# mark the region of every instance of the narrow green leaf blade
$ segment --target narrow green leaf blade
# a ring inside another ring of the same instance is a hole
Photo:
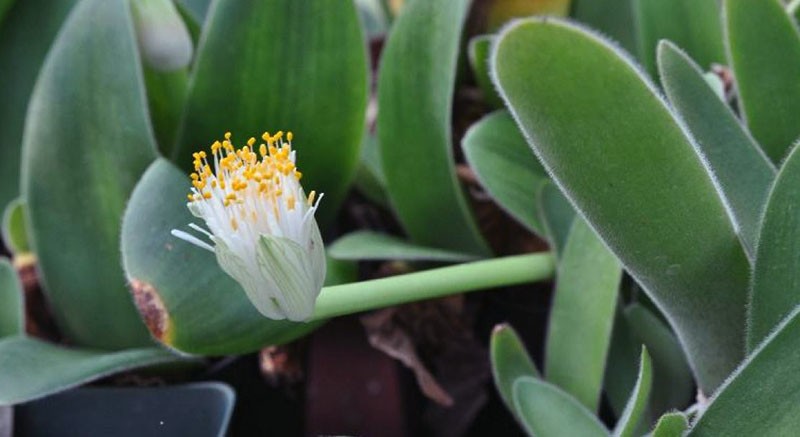
[[[727,435],[762,435],[769,436],[794,435],[800,427],[800,375],[798,368],[800,357],[800,306],[788,315],[735,372],[718,391],[703,414],[698,418],[689,435],[697,437]]]
[[[690,363],[706,393],[718,386],[743,357],[743,339],[730,333],[743,332],[749,263],[711,178],[687,133],[637,68],[609,42],[574,25],[556,20],[529,19],[516,22],[500,35],[493,56],[494,77],[516,119],[537,154],[561,188],[667,316],[688,352]]]
[[[469,5],[467,0],[408,0],[394,24],[383,51],[378,84],[378,100],[380,109],[377,122],[381,155],[389,196],[399,219],[412,239],[420,244],[483,255],[488,254],[488,249],[479,232],[456,176],[452,151],[451,116],[460,38]]]
[[[27,202],[31,236],[51,308],[65,333],[78,344],[99,348],[114,349],[150,344],[146,329],[137,315],[126,287],[119,256],[119,220],[129,195],[140,176],[155,155],[155,147],[147,114],[143,85],[129,7],[125,0],[84,0],[73,10],[48,56],[31,99],[25,133],[23,164],[23,193]]]
[[[341,237],[328,248],[328,253],[333,259],[348,260],[397,260],[420,261],[456,262],[470,261],[477,258],[473,255],[417,245],[393,236],[369,231],[357,231]]]
[[[636,429],[646,410],[652,385],[653,373],[652,363],[646,347],[642,347],[639,370],[637,380],[624,411],[615,428],[613,434],[614,437],[630,437],[634,435]]]
[[[25,313],[24,315],[23,296],[24,293],[15,269],[8,260],[4,258],[0,258],[0,338],[8,336],[20,335],[24,334]]]
[[[773,162],[778,163],[786,156],[792,143],[800,137],[800,79],[800,34],[796,25],[779,0],[725,0],[724,5],[726,30],[728,41],[728,59],[736,80],[740,108],[750,131]]]
[[[730,109],[709,86],[698,66],[684,53],[671,43],[665,41],[659,44],[658,57],[661,80],[671,104],[682,117],[696,140],[699,148],[713,172],[728,203],[742,240],[750,256],[754,256],[763,207],[775,176],[775,168],[757,144],[747,132]]]
[[[511,412],[518,418],[513,399],[513,384],[521,376],[539,377],[539,372],[528,354],[522,341],[513,328],[507,324],[496,325],[490,338],[490,358],[494,383],[501,397]]]
[[[189,223],[197,222],[186,206],[186,193],[189,188],[189,179],[176,167],[163,159],[159,159],[148,168],[134,191],[123,219],[122,240],[123,264],[139,309],[153,337],[172,348],[191,354],[219,355],[250,352],[269,344],[275,344],[298,337],[317,327],[319,323],[298,323],[270,320],[261,315],[250,302],[241,287],[220,268],[214,254],[170,235],[171,229],[186,229]]]
[[[153,347],[126,350],[117,352],[108,352],[88,349],[68,348],[21,336],[0,339],[0,366],[3,370],[0,374],[0,405],[8,405],[30,401],[112,374],[136,368],[177,361],[185,360],[163,349]]]
[[[681,47],[707,71],[714,63],[725,64],[725,52],[720,10],[718,0],[633,0],[638,22],[640,60],[653,77],[657,77],[656,52],[658,42],[663,39],[669,40]]]
[[[45,57],[63,21],[77,0],[20,0],[13,2],[8,10],[0,28],[0,89],[0,126],[2,126],[3,140],[0,144],[0,211],[19,194],[20,164],[23,131],[28,103],[38,74]]]
[[[554,299],[551,309],[546,342],[545,378],[572,395],[591,411],[596,411],[599,404],[602,383],[613,324],[618,291],[622,275],[620,263],[583,219],[576,219],[573,223],[558,269]]]
[[[462,147],[466,160],[477,176],[479,181],[497,203],[502,208],[531,231],[541,236],[545,235],[544,227],[540,221],[536,196],[542,185],[550,181],[548,176],[526,142],[508,111],[500,110],[485,117],[473,125],[467,132],[462,141]]]
[[[556,185],[552,183],[546,183],[541,186],[537,194],[537,204],[540,217],[540,221],[543,225],[551,249],[556,255],[560,257],[566,244],[568,235],[576,216],[575,211]]]
[[[531,435],[544,437],[570,435],[575,436],[608,436],[608,432],[599,420],[579,402],[568,394],[555,386],[546,382],[530,377],[520,377],[515,381],[513,388],[514,404],[526,430]]]
[[[684,353],[678,341],[665,323],[643,305],[635,303],[625,308],[624,313],[631,335],[637,339],[638,343],[646,347],[653,360],[653,385],[651,397],[651,413],[653,418],[669,410],[687,407],[694,394],[694,381]]]
[[[192,161],[191,153],[208,146],[227,131],[232,132],[237,145],[241,145],[251,136],[258,139],[263,131],[293,131],[304,187],[326,193],[319,212],[323,223],[333,218],[355,174],[364,129],[368,87],[366,48],[354,2],[276,0],[220,0],[213,3],[209,10],[189,87],[182,125],[172,158],[181,168],[190,169]]]
[[[800,303],[800,216],[797,212],[797,203],[800,196],[800,144],[793,150],[780,170],[768,200],[763,220],[753,276],[747,337],[747,342],[749,350],[757,346],[792,309]]]
[[[665,414],[659,419],[655,428],[652,434],[652,437],[682,437],[688,428],[689,426],[688,421],[685,415],[679,412]]]
[[[490,79],[488,61],[491,46],[493,39],[493,35],[479,35],[470,39],[468,46],[468,58],[476,83],[483,93],[484,98],[488,104],[495,108],[502,107],[503,103],[492,83]]]

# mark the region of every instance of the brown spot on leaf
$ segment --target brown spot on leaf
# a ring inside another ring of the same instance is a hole
[[[170,320],[169,315],[162,299],[157,290],[150,284],[134,278],[131,282],[131,287],[135,304],[142,318],[150,332],[155,338],[164,343],[169,343],[170,325]]]

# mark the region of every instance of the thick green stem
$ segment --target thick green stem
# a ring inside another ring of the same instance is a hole
[[[512,256],[445,267],[391,277],[323,288],[317,302],[315,313],[312,320],[317,320],[420,300],[435,298],[460,293],[495,287],[538,281],[552,277],[555,267],[554,257],[548,252],[533,254]]]

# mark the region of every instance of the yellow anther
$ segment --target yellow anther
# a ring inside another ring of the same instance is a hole
[[[294,210],[295,206],[295,198],[293,195],[289,195],[287,198],[287,205],[289,210]]]
[[[290,131],[288,131],[286,136],[287,140],[287,141],[291,142],[293,138],[293,133]]]
[[[252,137],[248,139],[247,144],[248,146],[252,148],[253,144],[254,145],[256,141],[256,139]]]
[[[204,192],[203,193],[203,198],[206,199],[211,199],[212,195],[210,192],[206,191]]]
[[[230,222],[231,226],[235,232],[238,228],[238,224],[235,218],[231,218]]]
[[[194,201],[195,199],[193,194],[188,194],[187,197],[189,201]]]
[[[295,170],[294,173],[295,176],[298,181],[302,178],[303,175],[302,172]]]
[[[307,204],[310,206],[312,206],[316,195],[316,191],[312,190],[309,195],[307,199]]]
[[[268,147],[264,144],[261,144],[259,148],[259,152],[262,157],[266,156],[268,151],[267,148]]]
[[[224,136],[225,140],[230,140],[231,138],[231,132],[225,132]]]
[[[199,179],[199,175],[196,173],[191,173],[190,176],[190,178],[194,181],[198,180]]]
[[[273,138],[277,140],[281,139],[283,136],[283,131],[278,131],[274,136]]]
[[[269,142],[271,141],[271,137],[269,133],[268,132],[264,132],[261,137],[265,142]]]

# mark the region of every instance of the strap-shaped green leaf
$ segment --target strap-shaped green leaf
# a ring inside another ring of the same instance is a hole
[[[23,298],[24,292],[17,276],[16,270],[6,258],[0,258],[0,338],[8,336],[19,335],[24,334],[25,315],[24,313]]]
[[[640,364],[637,381],[630,396],[627,404],[613,432],[613,437],[629,437],[633,436],[636,429],[646,410],[648,403],[652,385],[653,371],[651,360],[646,347],[643,347],[641,353]]]
[[[800,217],[797,208],[800,197],[800,144],[793,150],[780,170],[769,197],[762,225],[753,277],[749,316],[747,343],[750,350],[760,343],[762,339],[774,329],[775,325],[800,303]]]
[[[381,158],[386,178],[389,197],[400,221],[413,240],[424,245],[483,255],[488,254],[488,248],[480,235],[462,190],[456,178],[452,148],[451,123],[452,101],[455,85],[460,39],[469,4],[468,0],[408,0],[394,24],[383,51],[378,84],[378,100],[380,109],[377,122]]]
[[[470,127],[462,141],[462,147],[467,161],[488,193],[504,210],[530,230],[541,236],[545,235],[544,228],[540,221],[536,196],[542,185],[549,182],[549,178],[528,145],[508,112],[503,109],[488,115]]]
[[[775,167],[741,124],[729,107],[716,94],[709,86],[698,66],[684,53],[671,43],[664,41],[659,45],[658,54],[659,68],[662,84],[674,109],[680,114],[697,141],[697,145],[710,166],[729,205],[741,239],[749,254],[754,257],[761,216],[768,193],[775,176]]]
[[[696,421],[689,435],[695,437],[729,435],[749,435],[782,436],[795,435],[800,427],[800,376],[798,369],[800,356],[800,306],[788,315],[752,353],[718,391],[707,408]]]
[[[545,437],[554,437],[567,435],[574,436],[608,436],[608,432],[603,425],[593,414],[574,398],[554,385],[531,377],[519,377],[513,385],[513,397],[517,413],[521,419],[525,429],[530,436]]]
[[[663,39],[670,40],[687,51],[704,69],[709,69],[713,63],[725,63],[725,53],[721,20],[718,0],[633,0],[637,16],[639,52],[640,60],[653,77],[657,77],[656,54],[658,42]]]
[[[591,411],[597,411],[614,318],[614,313],[622,272],[620,263],[583,219],[575,218],[558,267],[555,293],[550,315],[546,344],[545,376],[548,381],[553,383],[572,395]]]
[[[185,360],[167,350],[155,347],[132,349],[116,352],[105,352],[91,349],[69,348],[22,336],[16,336],[0,339],[0,381],[0,405],[8,405],[30,401],[112,374],[140,367]]]
[[[207,147],[227,131],[232,132],[237,145],[241,146],[251,136],[258,139],[263,131],[293,131],[299,167],[303,173],[304,186],[326,194],[320,210],[321,222],[333,218],[355,174],[364,130],[368,87],[366,47],[354,2],[277,0],[218,0],[209,8],[190,81],[183,119],[172,158],[181,168],[188,169],[192,162],[191,153]]]
[[[119,246],[120,218],[133,187],[155,155],[155,146],[147,113],[142,75],[128,1],[122,0],[84,0],[74,8],[47,57],[31,98],[24,137],[23,192],[27,205],[31,236],[51,308],[65,333],[77,344],[108,349],[116,349],[152,344],[132,302],[120,264]]]
[[[661,319],[642,304],[634,303],[624,309],[624,315],[631,335],[637,340],[637,344],[645,345],[653,361],[653,385],[650,403],[651,407],[650,413],[652,420],[670,409],[683,408],[688,404],[695,394],[694,381],[684,353],[680,344],[668,327]]]
[[[513,400],[513,384],[521,376],[539,377],[539,373],[531,358],[528,354],[522,341],[511,325],[503,324],[495,327],[492,333],[490,341],[490,357],[493,377],[495,386],[509,410],[519,419]]]
[[[788,152],[792,143],[800,137],[800,55],[800,31],[779,0],[724,0],[724,11],[729,64],[732,68],[736,81],[741,112],[753,136],[758,140],[766,154],[776,163],[781,162]]]
[[[490,78],[488,60],[493,39],[493,35],[479,35],[470,39],[468,46],[468,58],[475,81],[483,93],[484,98],[488,104],[495,108],[502,107],[502,101],[492,83]]]
[[[23,131],[28,104],[33,88],[44,59],[63,22],[77,0],[7,0],[0,3],[0,83],[0,126],[2,126],[3,140],[0,144],[0,211],[19,194],[20,164]],[[5,7],[5,18],[2,11]]]
[[[723,202],[688,133],[657,93],[651,82],[612,43],[575,25],[552,19],[529,19],[515,22],[500,35],[493,53],[494,80],[537,155],[568,197],[669,319],[684,346],[703,391],[710,392],[719,385],[742,358],[744,324],[749,265]]]

